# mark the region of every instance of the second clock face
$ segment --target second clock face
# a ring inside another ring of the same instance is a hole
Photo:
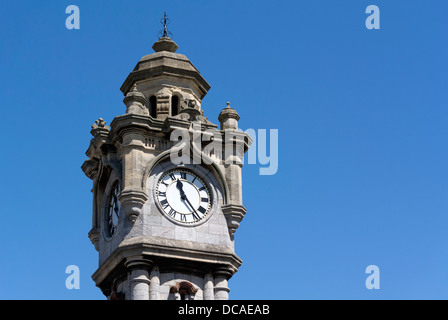
[[[108,233],[110,237],[113,236],[117,228],[119,220],[119,217],[121,205],[119,199],[118,201],[119,190],[119,186],[120,185],[116,184],[113,189],[110,195],[109,205],[107,215],[107,222],[106,220]]]
[[[193,172],[181,169],[174,169],[163,174],[158,183],[156,193],[158,202],[166,215],[179,222],[187,224],[196,223],[202,220],[206,217],[210,210],[211,203],[210,198],[210,193],[204,182]]]

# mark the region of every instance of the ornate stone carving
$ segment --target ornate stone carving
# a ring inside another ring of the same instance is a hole
[[[245,210],[244,206],[240,205],[228,204],[230,205],[223,205],[222,210],[226,219],[229,231],[230,236],[233,238],[235,233],[246,213],[246,208]]]
[[[92,159],[86,160],[81,167],[81,168],[85,174],[88,178],[93,180],[96,176],[98,172],[99,164],[99,160],[94,158]]]
[[[142,191],[130,190],[123,190],[119,196],[119,200],[122,206],[125,211],[126,215],[130,220],[133,224],[137,219],[145,202],[146,202],[148,198],[147,194]]]
[[[96,251],[99,251],[99,242],[100,232],[98,228],[93,228],[88,234],[89,238],[94,246]]]
[[[109,130],[111,129],[107,126],[106,127],[106,122],[101,118],[99,118],[99,119],[95,121],[95,123],[90,127],[94,130],[96,129],[103,128]]]

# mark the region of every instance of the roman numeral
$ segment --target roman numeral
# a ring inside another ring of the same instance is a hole
[[[172,180],[172,181],[176,181],[177,180],[174,174],[172,173],[170,174],[169,175]]]
[[[166,192],[158,192],[159,197],[165,197],[166,199]]]
[[[205,214],[206,210],[206,209],[201,206],[201,207],[198,208],[198,212],[199,211],[203,214]]]
[[[205,190],[205,187],[204,186],[200,188],[199,191],[201,191]]]
[[[170,211],[168,213],[170,216],[175,217],[176,211],[174,209],[170,208]]]
[[[169,207],[169,205],[166,199],[163,200],[159,203],[162,205],[163,209],[167,209],[165,208]]]
[[[201,198],[201,202],[208,202],[208,198],[204,197],[206,198],[202,197],[204,198]]]
[[[187,221],[186,216],[185,214],[181,214],[181,220],[182,222],[186,222]]]
[[[184,180],[188,179],[186,177],[186,173],[185,172],[181,172],[180,174],[182,179],[186,179]]]

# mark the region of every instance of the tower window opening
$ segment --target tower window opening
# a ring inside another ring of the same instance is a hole
[[[156,96],[151,96],[149,100],[150,104],[150,113],[151,117],[156,118],[157,116],[157,100]]]
[[[197,293],[198,289],[197,289],[190,283],[186,281],[185,281],[178,283],[170,288],[170,295],[169,300],[194,300],[195,294]]]
[[[171,99],[171,116],[175,116],[178,115],[179,111],[179,97],[175,95],[173,95]]]
[[[181,285],[179,289],[180,300],[190,300],[194,299],[194,295],[190,286],[185,286]]]

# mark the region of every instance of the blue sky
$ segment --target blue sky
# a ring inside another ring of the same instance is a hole
[[[230,281],[231,299],[447,299],[448,267],[448,106],[448,42],[445,29],[448,4],[445,0],[421,1],[384,0],[304,1],[48,1],[2,1],[0,9],[0,91],[2,98],[2,155],[0,162],[2,169],[0,241],[0,299],[104,299],[90,277],[97,267],[97,253],[86,236],[91,226],[91,182],[80,169],[89,143],[91,124],[100,117],[110,123],[114,117],[125,112],[120,86],[142,56],[153,52],[151,48],[161,27],[159,20],[166,10],[171,20],[170,29],[181,53],[188,56],[212,87],[202,104],[206,116],[214,123],[228,100],[241,115],[241,129],[279,129],[279,171],[273,176],[259,176],[260,164],[245,165],[243,172],[244,203],[248,212],[236,234],[236,250],[244,264]],[[367,30],[365,8],[373,3],[381,9],[381,30]],[[72,3],[80,7],[81,30],[67,30],[65,8]],[[79,266],[81,274],[81,290],[67,290],[65,268],[73,264]],[[381,290],[367,290],[365,268],[373,264],[380,268]]]

